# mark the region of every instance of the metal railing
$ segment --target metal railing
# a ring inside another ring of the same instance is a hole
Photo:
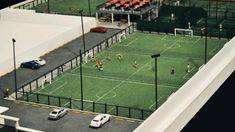
[[[17,92],[18,97],[19,100],[23,100],[29,102],[33,102],[43,104],[51,105],[55,106],[71,108],[76,109],[81,109],[81,100],[72,98],[70,97],[65,97],[55,96],[38,93],[33,93],[34,90],[40,88],[42,85],[43,80],[50,76],[51,79],[53,83],[53,81],[56,77],[61,76],[64,72],[72,69],[78,66],[80,62],[80,56],[76,56],[76,57],[72,59],[67,61],[61,65],[34,79],[18,87]],[[109,113],[114,115],[127,117],[132,118],[141,119],[145,119],[154,111],[135,108],[110,104],[105,104],[91,101],[87,101],[83,101],[84,106],[84,110],[89,111],[101,113]],[[89,49],[82,53],[83,58],[84,57],[86,53],[93,52],[91,53],[96,54],[109,47],[115,44],[119,41],[120,35],[121,35],[125,34],[126,36],[130,34],[135,31],[135,25],[133,24],[126,28],[121,30],[115,34],[108,38],[100,42]]]

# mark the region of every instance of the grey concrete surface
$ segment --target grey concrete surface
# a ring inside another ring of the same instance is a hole
[[[5,100],[0,99],[0,102],[1,106],[9,107],[9,110],[6,112],[2,114],[7,115],[8,115],[21,118],[20,119],[20,125],[24,127],[27,127],[40,130],[47,132],[131,132],[140,125],[138,121],[133,122],[129,120],[125,119],[121,119],[114,117],[111,118],[111,121],[108,122],[100,128],[90,128],[89,125],[90,122],[94,116],[94,115],[88,113],[69,111],[69,113],[60,119],[58,120],[49,120],[48,117],[49,112],[54,108],[42,107],[38,106],[26,105],[22,103],[15,103],[11,101]],[[2,132],[2,130],[7,130],[6,127],[3,129],[0,128],[0,132]]]

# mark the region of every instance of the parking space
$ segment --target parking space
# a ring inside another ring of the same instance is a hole
[[[109,131],[116,132],[130,132],[132,131],[139,126],[141,122],[136,120],[126,119],[118,117],[112,117],[111,120],[104,125],[100,128],[96,129],[97,128],[90,128],[89,125],[90,121],[96,116],[91,113],[77,111],[73,110],[69,111],[67,115],[58,120],[49,120],[48,117],[49,112],[54,108],[50,108],[47,106],[41,106],[37,104],[28,104],[20,102],[15,102],[4,100],[0,100],[0,103],[2,106],[9,107],[9,110],[2,114],[18,117],[20,118],[20,125],[26,127],[32,128],[48,132],[81,132],[111,132]]]

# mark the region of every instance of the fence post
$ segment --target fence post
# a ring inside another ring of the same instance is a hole
[[[25,95],[24,89],[24,85],[22,88],[23,96]]]
[[[97,45],[97,53],[99,53],[100,52],[99,47],[99,45]]]
[[[118,106],[116,106],[116,113],[117,117],[119,114],[118,110]]]
[[[51,72],[51,80],[53,80],[53,69]]]
[[[107,113],[107,104],[105,102],[105,113]]]
[[[59,107],[61,107],[61,99],[62,98],[58,97]]]
[[[71,97],[69,98],[70,104],[69,108],[70,107],[71,110],[72,106],[72,101]]]
[[[93,106],[93,112],[95,112],[95,102],[94,101],[92,102]]]
[[[38,79],[36,79],[36,88],[38,88]]]
[[[129,113],[129,118],[131,118],[131,109],[132,108],[128,107]]]
[[[144,115],[144,112],[142,108],[141,110],[141,117],[142,121],[144,118],[143,113]]]
[[[60,76],[60,68],[58,66],[57,71],[57,75]]]
[[[32,92],[32,90],[31,81],[29,84],[30,88],[30,92]]]
[[[50,97],[51,96],[47,95],[48,99],[48,105],[50,105]]]
[[[37,103],[39,103],[39,95],[40,94],[36,93],[37,99]]]
[[[72,61],[71,59],[70,63],[71,61],[71,70],[73,68]]]
[[[221,38],[221,31],[219,31],[219,41]]]
[[[29,99],[28,92],[26,92],[26,101],[29,102]]]

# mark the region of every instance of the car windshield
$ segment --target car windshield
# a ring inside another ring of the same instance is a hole
[[[52,111],[52,114],[57,114],[57,112],[56,111]]]
[[[94,122],[98,122],[98,120],[93,120]]]

